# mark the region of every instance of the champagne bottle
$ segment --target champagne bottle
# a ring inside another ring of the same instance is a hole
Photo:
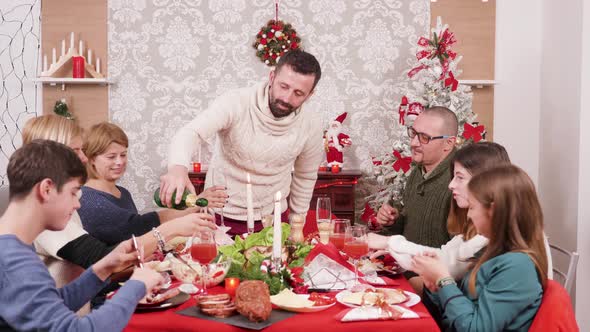
[[[174,191],[171,201],[172,201],[172,208],[180,210],[189,207],[193,207],[197,206],[202,207],[206,207],[208,204],[208,200],[204,198],[198,198],[197,195],[192,194],[189,190],[185,190],[182,197],[181,202],[178,204],[175,203],[176,197],[176,191]],[[161,201],[160,196],[160,188],[157,188],[154,193],[154,201],[157,206],[166,208],[167,206]]]

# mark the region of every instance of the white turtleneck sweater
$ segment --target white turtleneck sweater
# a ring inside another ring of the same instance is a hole
[[[216,172],[223,170],[226,178],[229,200],[224,209],[224,216],[239,220],[246,220],[246,176],[250,173],[253,195],[253,205],[256,219],[272,211],[274,194],[279,190],[283,198],[281,204],[282,212],[287,209],[286,197],[289,196],[289,208],[296,213],[307,213],[317,177],[317,170],[323,156],[322,143],[323,133],[320,116],[309,109],[301,107],[287,117],[276,119],[269,110],[268,83],[261,83],[254,86],[231,91],[217,98],[210,107],[178,131],[172,140],[169,149],[168,165],[182,165],[188,167],[193,152],[198,145],[217,134],[213,157],[209,167]],[[212,186],[211,172],[207,172],[205,187]]]

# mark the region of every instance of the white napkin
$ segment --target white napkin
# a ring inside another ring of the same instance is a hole
[[[386,311],[381,309],[381,310],[377,307],[357,307],[359,308],[354,308],[345,313],[340,320],[343,322],[359,321],[376,320],[384,320],[395,319],[394,317],[390,317]],[[396,318],[398,319],[413,319],[420,318],[420,315],[409,309],[398,305],[392,305],[394,308],[402,313],[401,317]]]
[[[355,276],[354,272],[322,253],[320,253],[305,267],[304,280],[305,285],[314,288],[334,289],[334,290],[351,288],[355,283]]]

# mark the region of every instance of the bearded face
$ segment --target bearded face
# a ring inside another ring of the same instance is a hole
[[[288,116],[294,111],[296,107],[274,96],[272,92],[273,91],[272,86],[269,92],[269,106],[270,110],[274,117],[278,118],[282,118]]]
[[[312,94],[314,85],[315,75],[306,75],[295,72],[289,65],[286,65],[277,72],[271,71],[269,79],[269,108],[274,117],[281,118],[288,116],[301,106]]]

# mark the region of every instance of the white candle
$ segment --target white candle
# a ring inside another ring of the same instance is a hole
[[[75,49],[74,42],[75,38],[74,40],[74,32],[71,32],[70,41],[70,49],[73,50]]]
[[[90,65],[92,65],[92,53],[91,49],[88,49],[87,62]]]
[[[57,58],[56,54],[56,50],[54,47],[52,50],[52,62],[51,62],[53,66],[56,62],[56,58]]]
[[[43,58],[43,70],[45,73],[48,69],[47,55],[44,55]]]
[[[281,192],[279,191],[275,193],[274,204],[274,210],[273,233],[273,257],[275,260],[280,259],[281,255],[282,234],[281,221]]]
[[[96,72],[99,73],[101,72],[100,65],[100,59],[101,58],[97,57],[96,62]]]
[[[198,155],[197,162],[200,163],[201,163],[202,159],[201,160],[202,154],[202,147],[201,143],[199,143],[198,148]]]
[[[81,39],[79,42],[79,55],[82,56],[84,55],[84,49],[83,42]]]
[[[247,225],[248,233],[249,233],[253,232],[254,228],[254,214],[253,210],[252,193],[252,187],[251,182],[250,175],[251,174],[247,173],[246,195],[247,213]]]
[[[62,58],[65,54],[66,43],[65,40],[62,40],[61,49],[61,56]]]

